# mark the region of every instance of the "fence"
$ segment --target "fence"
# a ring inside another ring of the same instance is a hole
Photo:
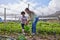
[[[0,8],[0,17],[3,21],[12,20],[18,20],[20,15],[21,14],[17,11],[13,10],[13,11],[10,9],[4,8]]]

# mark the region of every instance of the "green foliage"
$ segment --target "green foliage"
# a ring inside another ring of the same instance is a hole
[[[60,34],[60,24],[58,23],[51,22],[53,23],[50,22],[47,22],[39,21],[37,24],[36,29],[37,27],[36,31],[37,29],[37,33],[42,34],[40,33],[45,34],[45,33],[48,34],[55,34],[53,33],[58,34]],[[0,24],[0,33],[4,33],[4,32],[8,34],[9,33],[22,33],[22,29],[20,23],[18,22],[7,22],[6,24],[2,22]],[[31,24],[32,25],[31,21],[29,25],[25,25],[25,31],[26,33],[30,33],[31,31],[31,26],[32,28]]]
[[[37,30],[37,33],[42,34],[40,33],[45,34],[45,33],[48,34],[55,34],[53,33],[57,34],[60,34],[60,30],[59,32],[60,28],[60,24],[58,23],[56,23],[52,22],[54,23],[46,22],[41,22],[41,21],[37,23],[37,28],[36,26]]]
[[[25,36],[22,34],[19,36],[18,36],[17,40],[26,40]]]
[[[25,25],[25,29],[24,29],[26,33],[30,33],[30,27],[27,25]]]
[[[21,25],[19,23],[11,22],[7,22],[6,24],[4,23],[0,23],[0,33],[3,32],[7,33],[5,32],[9,33],[13,33],[16,32],[17,33],[21,33],[22,32]]]

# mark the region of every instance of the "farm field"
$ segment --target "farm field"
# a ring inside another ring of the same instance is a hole
[[[37,33],[35,37],[37,38],[36,39],[40,40],[38,39],[43,39],[47,40],[51,39],[52,40],[56,40],[56,39],[60,40],[60,23],[56,22],[47,22],[40,21],[37,23],[36,30]],[[0,35],[4,35],[9,36],[16,38],[20,35],[18,34],[22,34],[22,30],[21,26],[19,22],[5,22],[7,23],[0,22]],[[27,24],[29,25],[25,25],[25,32],[27,35],[26,34],[27,40],[31,40],[32,39],[31,34],[31,23]]]

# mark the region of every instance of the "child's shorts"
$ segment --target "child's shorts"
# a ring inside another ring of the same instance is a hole
[[[24,25],[26,24],[21,24],[22,28],[23,29],[24,29]]]

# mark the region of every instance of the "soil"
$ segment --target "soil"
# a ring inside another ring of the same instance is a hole
[[[25,38],[28,40],[60,40],[60,35],[46,35],[40,34],[38,35],[33,36],[29,35],[25,35]],[[17,38],[19,36],[17,35],[21,35],[17,33],[16,34],[6,35],[14,38]]]
[[[34,35],[36,36],[31,37],[33,36],[26,36],[26,39],[29,40],[60,40],[60,35],[55,35],[57,36],[51,35]]]

